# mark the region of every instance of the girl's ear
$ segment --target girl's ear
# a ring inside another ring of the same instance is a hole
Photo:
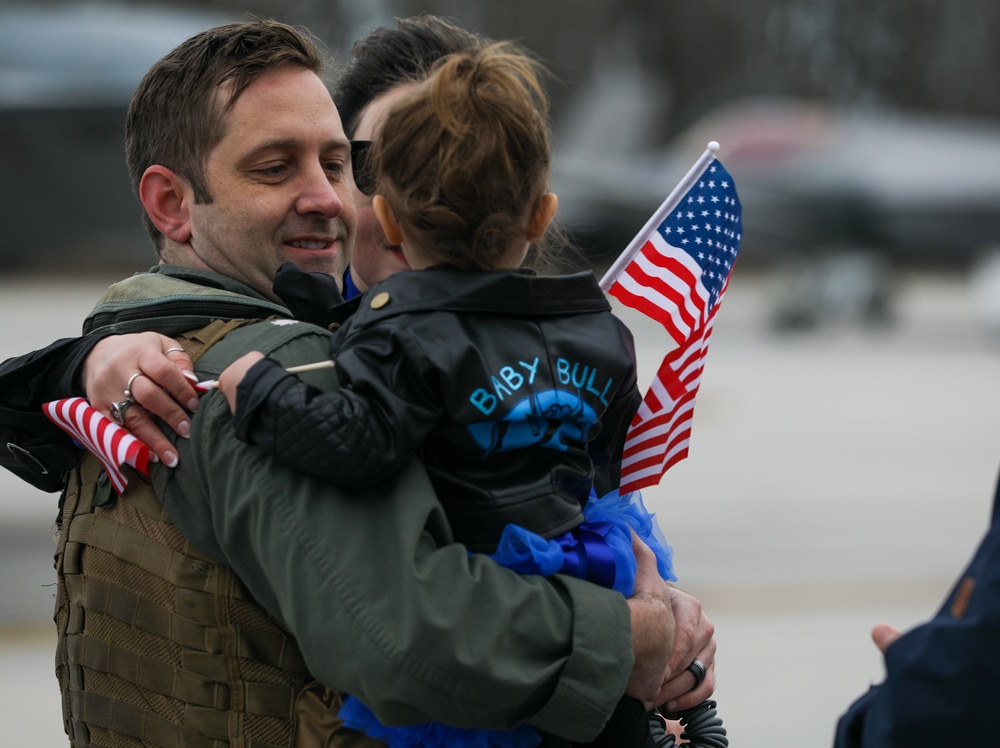
[[[384,196],[376,194],[373,198],[373,208],[377,218],[386,236],[391,243],[397,245],[403,245],[403,236],[399,222],[396,220],[388,203]]]
[[[141,179],[139,187],[139,199],[155,227],[168,239],[179,244],[186,244],[191,239],[189,200],[193,198],[185,180],[172,170],[162,165],[153,165],[146,170]]]
[[[539,206],[536,211],[530,222],[527,237],[528,241],[533,243],[539,240],[544,234],[548,226],[552,220],[558,208],[558,197],[553,193],[545,193],[540,200]]]

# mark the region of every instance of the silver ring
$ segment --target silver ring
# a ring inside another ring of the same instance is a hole
[[[168,353],[177,351],[181,352],[185,352],[185,350],[181,347],[172,347],[167,349],[164,353],[164,354],[168,354]]]
[[[697,689],[703,682],[707,674],[707,669],[703,662],[698,659],[694,659],[693,662],[685,669],[694,675],[695,680],[695,684],[691,690]]]
[[[111,417],[119,426],[125,426],[124,421],[126,410],[134,404],[134,400],[130,399],[126,399],[112,404],[109,409]]]
[[[135,399],[131,392],[132,384],[137,377],[143,376],[143,372],[137,372],[129,377],[125,390],[124,388],[124,395],[127,400],[134,402]]]

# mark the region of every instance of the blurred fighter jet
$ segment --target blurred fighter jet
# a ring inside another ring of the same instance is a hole
[[[580,237],[584,248],[614,258],[713,139],[721,143],[719,158],[734,177],[743,204],[745,231],[741,263],[768,260],[791,253],[815,254],[829,247],[867,248],[898,262],[951,265],[968,263],[986,246],[1000,241],[1000,122],[894,112],[836,110],[827,104],[784,99],[737,100],[702,119],[667,147],[609,161],[593,155],[561,152],[556,165],[556,189],[560,197],[560,212],[572,233]]]
[[[559,150],[554,181],[560,200],[560,215],[590,263],[603,273],[712,140],[721,142],[719,157],[733,176],[743,205],[744,233],[740,264],[765,268],[782,281],[774,298],[773,323],[781,329],[810,327],[822,322],[881,323],[890,322],[894,272],[902,266],[958,270],[976,267],[986,250],[1000,245],[1000,123],[959,117],[865,110],[843,111],[822,103],[788,99],[758,98],[735,101],[707,115],[666,147],[628,154],[585,153],[571,144]]]

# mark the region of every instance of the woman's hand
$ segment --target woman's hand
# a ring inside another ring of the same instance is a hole
[[[125,405],[121,423],[150,448],[153,454],[170,468],[177,464],[177,451],[152,418],[159,416],[182,438],[190,435],[190,412],[196,411],[199,403],[198,394],[192,385],[196,381],[191,360],[175,340],[157,333],[147,332],[110,336],[100,341],[87,356],[81,373],[82,385],[92,406],[105,414],[111,414],[111,405],[132,400],[134,404]]]

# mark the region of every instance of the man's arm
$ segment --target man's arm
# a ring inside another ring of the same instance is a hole
[[[314,676],[327,685],[357,695],[387,724],[437,720],[460,726],[509,728],[525,721],[573,739],[586,740],[597,734],[625,689],[633,662],[629,607],[620,595],[574,579],[521,577],[453,543],[441,509],[419,464],[414,461],[392,480],[371,491],[350,494],[285,468],[235,438],[224,399],[218,394],[206,399],[194,419],[191,440],[178,442],[181,458],[178,469],[156,471],[155,484],[169,513],[192,542],[231,566],[257,599],[284,622],[295,637]]]
[[[193,544],[233,568],[259,602],[283,621],[295,637],[314,675],[327,685],[357,695],[388,723],[436,720],[461,726],[508,728],[527,721],[543,730],[581,741],[596,736],[626,688],[633,666],[633,626],[656,654],[641,653],[666,662],[672,643],[647,633],[656,626],[670,625],[669,604],[660,604],[660,615],[633,621],[629,605],[619,594],[576,579],[520,576],[454,544],[446,518],[419,463],[411,461],[398,476],[370,491],[349,493],[290,470],[237,439],[225,397],[217,391],[206,396],[192,422],[191,439],[176,441],[182,459],[175,470],[154,470],[154,484],[172,518]],[[214,378],[235,357],[255,347],[287,365],[312,361],[325,346],[295,341],[270,348],[263,346],[257,330],[236,329],[198,361],[201,377]],[[335,374],[318,372],[308,375],[321,388],[336,386]],[[271,328],[292,337],[295,326]]]

